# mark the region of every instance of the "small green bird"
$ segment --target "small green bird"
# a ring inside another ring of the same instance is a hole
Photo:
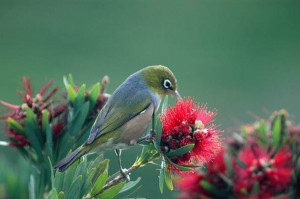
[[[177,98],[181,98],[177,90],[177,84],[175,76],[169,68],[161,65],[156,66],[148,66],[134,73],[127,78],[112,94],[105,105],[101,110],[91,129],[90,134],[86,142],[70,154],[55,165],[54,168],[62,172],[66,170],[71,164],[82,156],[86,154],[97,152],[102,152],[105,150],[115,150],[119,160],[119,165],[122,174],[121,160],[120,157],[121,149],[124,149],[131,145],[136,144],[138,140],[142,137],[160,105],[161,100],[167,95],[172,95]]]

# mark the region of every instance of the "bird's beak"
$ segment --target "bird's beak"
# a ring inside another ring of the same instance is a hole
[[[182,98],[177,90],[174,92],[175,97],[177,101],[180,100],[182,100]]]

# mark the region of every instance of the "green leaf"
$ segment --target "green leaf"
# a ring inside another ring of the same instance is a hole
[[[165,182],[164,177],[164,171],[166,166],[165,164],[165,160],[163,159],[161,163],[160,173],[159,178],[159,188],[161,193],[163,193],[164,183]]]
[[[161,138],[162,132],[162,124],[159,117],[158,116],[156,123],[156,130],[155,128],[156,136],[156,148],[160,151]],[[168,103],[168,97],[167,95],[164,99],[164,100],[162,104],[161,113],[162,113],[167,109]]]
[[[95,175],[96,172],[96,168],[92,168],[88,170],[86,184],[85,183],[86,189],[88,187],[92,187],[93,183],[94,185],[93,179]]]
[[[81,130],[86,121],[88,115],[89,107],[89,102],[85,102],[78,111],[79,112],[75,113],[74,119],[71,124],[70,129],[71,135],[77,135]]]
[[[267,136],[267,130],[265,122],[262,120],[258,123],[258,126],[257,131],[259,132],[261,140],[263,144],[267,144],[267,139],[268,141]]]
[[[106,182],[108,178],[108,172],[106,171],[104,171],[98,178],[95,183],[91,191],[91,196],[94,196],[102,189]]]
[[[176,167],[183,171],[190,171],[194,168],[191,166],[187,166],[179,165],[173,162],[166,156],[163,157],[167,160],[167,163],[171,164]]]
[[[185,154],[192,150],[194,148],[194,144],[189,144],[187,145],[186,145],[175,150],[173,150],[169,152],[165,153],[165,155],[169,157],[180,156]]]
[[[296,170],[295,171],[297,176],[299,176],[300,172],[300,157],[298,157],[296,165]]]
[[[46,136],[46,148],[47,154],[50,158],[52,161],[53,155],[53,133],[51,128],[49,124],[49,114],[48,110],[43,110],[42,113],[42,122],[43,132],[45,132]]]
[[[82,85],[79,89],[77,93],[76,99],[75,102],[75,106],[76,108],[81,107],[85,100],[86,86],[87,85],[83,84]]]
[[[67,90],[68,98],[68,99],[71,103],[72,104],[74,105],[76,98],[77,95],[75,89],[72,87],[74,86],[68,85],[66,89]]]
[[[94,84],[90,91],[89,99],[90,103],[90,112],[93,109],[98,100],[98,97],[100,92],[101,86],[99,82],[95,84]]]
[[[213,195],[218,197],[219,198],[226,198],[225,194],[212,184],[205,180],[201,180],[200,182],[200,186],[204,189],[209,192]]]
[[[224,154],[224,158],[223,156],[224,160],[224,163],[225,161],[227,175],[230,177],[232,177],[234,173],[230,157],[228,156],[230,155]]]
[[[99,195],[98,198],[105,199],[111,199],[115,197],[120,191],[124,186],[125,184],[125,182],[122,182],[116,185],[111,187]]]
[[[141,177],[138,177],[137,180],[133,181],[131,181],[125,184],[125,186],[121,189],[120,193],[127,191],[131,189],[139,183],[141,179]]]
[[[87,160],[86,156],[82,156],[81,159],[81,161],[80,162],[76,168],[74,175],[73,179],[74,178],[78,178],[76,177],[81,175],[83,178],[84,179],[85,179],[86,171],[87,165],[86,167],[87,161]]]
[[[60,191],[58,195],[58,199],[64,199],[65,197],[65,195],[63,191]]]
[[[72,199],[81,198],[79,197],[84,194],[81,193],[81,187],[83,182],[82,178],[83,179],[82,175],[79,175],[71,185],[70,189],[69,190],[66,195],[66,198],[68,199]]]
[[[54,186],[58,191],[63,190],[64,177],[64,173],[58,172],[55,173],[54,182]]]
[[[276,119],[275,117],[274,122],[272,128],[272,137],[273,145],[276,151],[277,150],[278,150],[280,146],[281,138],[281,120],[280,116],[276,116]]]
[[[74,177],[75,172],[78,165],[78,161],[77,161],[74,163],[65,171],[64,176],[63,188],[62,190],[67,194],[69,190],[71,184],[72,184]]]
[[[174,188],[172,180],[171,175],[167,169],[166,168],[165,166],[164,169],[164,176],[165,182],[167,186],[169,189],[170,190],[172,191]]]
[[[74,82],[73,76],[70,74],[68,74],[67,80],[70,85],[73,86],[75,85]]]
[[[44,142],[40,132],[38,128],[38,123],[36,117],[36,116],[30,108],[27,108],[26,111],[26,115],[25,122],[24,126],[26,137],[30,142],[30,143],[34,149],[40,160],[44,158],[42,151]]]
[[[10,128],[14,130],[20,134],[25,135],[24,128],[20,125],[22,124],[20,124],[15,120],[13,118],[9,117],[6,121]]]
[[[110,162],[109,159],[106,159],[104,160],[97,166],[95,174],[93,181],[93,182],[97,182],[96,181],[99,175],[101,175],[103,172],[108,170],[109,162]]]
[[[29,188],[29,199],[36,199],[36,193],[35,184],[35,180],[33,175],[30,175]]]
[[[48,198],[51,199],[58,199],[58,194],[55,188],[52,188],[50,192],[49,193]]]
[[[258,196],[260,191],[259,184],[258,182],[254,182],[251,190],[251,195],[256,196]]]
[[[162,130],[162,124],[159,118],[159,116],[156,123],[156,131],[155,129],[156,135],[156,142],[155,140],[156,145],[155,146],[157,149],[158,150],[160,151],[161,150],[160,147],[161,142]]]

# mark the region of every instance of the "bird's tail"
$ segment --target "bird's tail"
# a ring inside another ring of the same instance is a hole
[[[62,172],[64,171],[69,167],[78,159],[82,156],[88,152],[86,151],[84,146],[81,146],[66,157],[57,163],[54,167],[54,169],[58,170],[58,171]]]

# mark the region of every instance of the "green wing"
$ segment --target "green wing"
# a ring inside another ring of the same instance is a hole
[[[144,92],[140,91],[138,92],[130,92],[124,96],[122,96],[118,93],[112,96],[107,103],[103,108],[99,114],[91,130],[90,135],[85,144],[90,144],[97,138],[103,135],[113,131],[119,128],[129,121],[133,118],[141,113],[151,105],[152,101],[150,95]]]

